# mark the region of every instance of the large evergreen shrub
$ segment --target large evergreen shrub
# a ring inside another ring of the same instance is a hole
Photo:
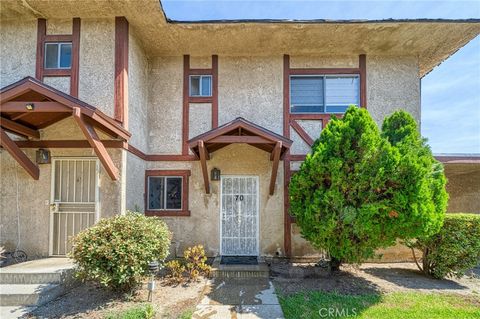
[[[398,238],[404,239],[433,234],[438,231],[442,223],[446,205],[445,179],[440,165],[433,158],[428,148],[421,139],[414,120],[405,112],[398,112],[386,119],[382,134],[366,109],[351,106],[341,119],[333,118],[324,129],[298,172],[293,175],[289,187],[291,212],[295,217],[303,235],[314,247],[326,250],[330,255],[335,269],[341,262],[359,263],[373,256],[376,249],[393,245]],[[429,184],[432,180],[436,182],[435,187]],[[409,124],[405,127],[404,122]]]
[[[154,261],[163,262],[168,255],[171,238],[171,234],[167,226],[161,219],[154,217],[147,217],[139,213],[127,212],[127,215],[118,215],[111,218],[101,219],[96,225],[81,232],[73,239],[73,249],[71,256],[77,265],[77,275],[83,279],[95,281],[107,287],[117,290],[127,291],[136,287],[147,272],[149,262]]]

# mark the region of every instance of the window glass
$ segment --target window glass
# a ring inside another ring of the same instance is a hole
[[[57,68],[58,54],[58,44],[56,43],[47,43],[45,47],[45,68]]]
[[[148,177],[148,208],[153,210],[158,209],[164,209],[164,201],[165,195],[164,197],[165,189],[164,184],[165,180],[164,177]]]
[[[310,112],[324,112],[324,80],[322,76],[308,76],[303,77],[292,77],[290,82],[291,90],[291,112],[295,113]]]
[[[356,76],[327,76],[326,79],[326,98],[325,96],[326,112],[329,113],[341,113],[345,112],[348,107],[353,104],[355,105],[359,105],[359,78]]]
[[[62,43],[60,49],[60,68],[70,68],[71,66],[71,58],[72,44],[70,43]]]
[[[182,185],[182,178],[180,177],[169,177],[167,178],[166,201],[166,208],[169,209],[181,209]]]
[[[190,79],[190,96],[199,96],[200,94],[200,76],[191,76]]]
[[[201,95],[204,96],[211,96],[211,77],[209,76],[202,76],[201,79]]]

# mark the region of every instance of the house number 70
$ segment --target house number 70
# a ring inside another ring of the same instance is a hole
[[[235,197],[235,201],[239,201],[237,200],[243,201],[244,198],[243,195],[234,195]]]

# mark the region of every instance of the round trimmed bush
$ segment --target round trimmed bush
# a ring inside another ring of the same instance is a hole
[[[83,279],[97,282],[104,286],[117,290],[126,291],[134,289],[139,283],[143,276],[147,274],[148,263],[154,260],[163,262],[168,255],[171,238],[171,234],[166,224],[157,217],[147,217],[142,214],[128,211],[126,215],[118,215],[111,218],[101,219],[96,225],[81,232],[73,238],[73,249],[70,257],[74,259],[77,269],[77,276]]]

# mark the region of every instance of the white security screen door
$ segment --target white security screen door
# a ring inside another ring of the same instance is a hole
[[[258,177],[254,176],[221,176],[221,206],[220,210],[221,230],[221,254],[228,256],[257,256],[259,252],[259,243],[258,238],[259,220]]]
[[[95,224],[97,219],[98,199],[98,171],[99,173],[98,161],[94,158],[61,158],[53,160],[50,229],[50,255],[55,256],[59,256],[66,255],[71,249],[71,237],[77,234],[81,231]]]

